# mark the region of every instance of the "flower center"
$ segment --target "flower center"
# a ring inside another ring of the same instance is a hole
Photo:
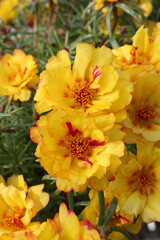
[[[18,206],[13,209],[8,209],[10,210],[6,211],[4,215],[3,226],[7,228],[11,228],[13,232],[14,231],[17,231],[23,228],[24,226],[23,221],[22,223],[21,219],[24,215],[25,213],[25,209],[21,210],[20,210]]]
[[[91,155],[91,149],[90,142],[91,142],[90,138],[83,138],[83,136],[74,136],[76,137],[70,136],[67,140],[67,146],[69,150],[69,151],[73,157],[78,158],[83,158],[87,156]]]
[[[78,84],[74,87],[73,91],[74,99],[77,105],[80,105],[85,107],[87,105],[92,103],[92,100],[94,96],[95,96],[97,91],[96,89],[92,89],[90,88],[90,84],[88,83],[83,84],[85,85]]]
[[[97,89],[90,88],[91,84],[101,75],[101,73],[98,66],[97,66],[93,69],[92,74],[92,78],[91,82],[84,81],[86,82],[84,84],[78,83],[75,86],[72,91],[73,91],[73,93],[74,99],[77,105],[80,105],[86,107],[87,105],[92,103],[92,99],[93,99],[97,92]]]
[[[146,55],[146,54],[142,52],[143,53],[139,53],[137,54],[138,47],[132,46],[132,48],[130,52],[131,57],[130,60],[129,64],[136,64],[140,65],[144,64],[148,64],[149,60],[149,59]]]
[[[155,118],[156,114],[156,112],[153,106],[150,106],[146,104],[142,105],[140,105],[138,109],[137,108],[135,116],[138,121],[142,122],[151,120]]]
[[[96,140],[91,140],[91,138],[89,137],[83,137],[83,133],[78,129],[76,129],[74,130],[71,123],[70,122],[66,122],[67,128],[68,126],[69,133],[66,137],[66,147],[69,152],[72,156],[73,157],[80,160],[88,162],[91,166],[92,164],[92,162],[88,160],[92,153],[92,148],[96,146],[101,146],[105,145],[105,141],[100,142]]]
[[[144,175],[141,175],[138,179],[138,184],[140,188],[140,190],[143,192],[141,193],[145,193],[151,190],[151,180],[148,176]]]

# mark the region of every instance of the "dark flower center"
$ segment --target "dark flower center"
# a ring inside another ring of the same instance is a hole
[[[143,122],[151,120],[155,118],[156,116],[156,111],[153,106],[150,106],[146,104],[142,105],[141,105],[137,108],[135,116],[138,121]]]

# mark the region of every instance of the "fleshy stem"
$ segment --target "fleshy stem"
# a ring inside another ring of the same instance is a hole
[[[73,212],[74,210],[74,205],[73,192],[71,191],[72,192],[68,192],[67,195],[69,207],[69,210],[70,208]]]
[[[99,213],[98,226],[102,226],[104,224],[105,210],[105,202],[104,195],[103,191],[99,191],[98,194],[98,199]]]
[[[134,240],[134,239],[133,235],[129,233],[122,228],[118,226],[109,226],[109,233],[114,232],[112,231],[120,232],[121,233],[125,236],[130,240]]]

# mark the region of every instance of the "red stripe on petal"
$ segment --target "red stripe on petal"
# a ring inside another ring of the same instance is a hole
[[[74,131],[71,123],[70,122],[66,122],[66,124],[68,128],[70,134],[74,137],[77,131],[76,130]]]
[[[100,71],[96,71],[98,70],[98,66],[97,66],[93,69],[92,76],[93,74],[93,79],[91,83],[89,84],[92,84],[97,77],[101,75],[101,72]]]
[[[79,160],[86,161],[87,162],[92,166],[94,164],[87,159],[85,158],[80,157],[82,158],[79,158]]]
[[[98,140],[94,140],[90,142],[90,146],[101,146],[105,145],[105,141],[101,142],[97,141]]]
[[[25,74],[27,70],[27,68],[26,66],[23,72],[23,74]]]
[[[127,222],[131,222],[126,218],[124,218],[124,217],[120,215],[119,217],[125,221]]]

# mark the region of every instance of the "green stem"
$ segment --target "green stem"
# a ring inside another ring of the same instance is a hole
[[[111,226],[110,225],[109,230],[110,233],[114,231],[119,232],[123,234],[125,236],[130,240],[134,240],[134,236],[128,232],[126,231],[122,228],[118,226]]]
[[[105,202],[104,195],[103,191],[99,191],[101,192],[98,192],[98,201],[99,211],[99,215],[98,226],[102,226],[104,223],[105,209]]]
[[[74,211],[74,205],[73,192],[71,191],[72,192],[68,192],[67,195],[68,200],[69,208],[70,209]]]

